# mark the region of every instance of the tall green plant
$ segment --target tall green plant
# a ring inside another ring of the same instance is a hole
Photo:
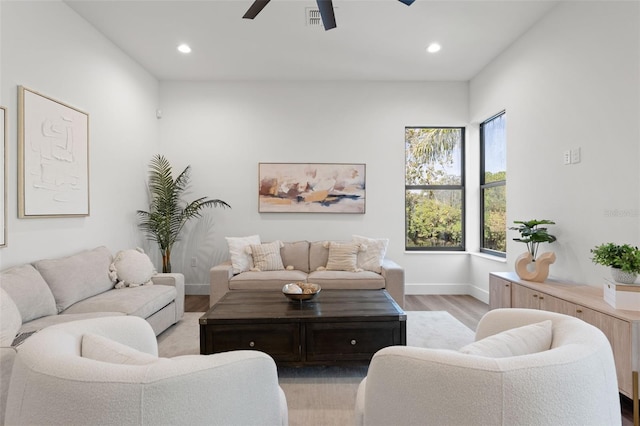
[[[170,260],[172,247],[178,239],[183,227],[190,219],[200,217],[203,209],[209,207],[231,207],[227,203],[221,200],[202,197],[187,203],[182,198],[188,188],[190,179],[190,166],[186,167],[174,180],[172,166],[164,156],[158,154],[153,157],[149,165],[148,185],[150,200],[149,211],[138,210],[137,213],[140,219],[139,228],[144,231],[148,239],[158,243],[162,256],[162,272],[171,272],[171,264]]]

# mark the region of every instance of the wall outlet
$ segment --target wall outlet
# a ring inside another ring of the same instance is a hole
[[[191,267],[197,267],[197,259],[196,257],[192,257],[191,260]]]
[[[572,156],[571,154],[571,150],[565,150],[563,154],[563,163],[564,165],[568,165],[571,164],[571,160]]]

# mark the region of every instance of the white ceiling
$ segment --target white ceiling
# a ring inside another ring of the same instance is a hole
[[[410,7],[397,0],[333,0],[338,28],[326,31],[321,27],[307,26],[305,20],[306,9],[317,4],[312,0],[272,0],[254,20],[241,19],[254,0],[138,0],[66,0],[67,4],[124,51],[160,80],[328,80],[467,81],[547,13],[558,2],[539,0],[466,1],[450,0],[445,1],[417,0]],[[442,50],[436,54],[427,54],[424,49],[434,40],[442,45]],[[180,54],[175,48],[181,43],[187,43],[194,49],[190,55]]]

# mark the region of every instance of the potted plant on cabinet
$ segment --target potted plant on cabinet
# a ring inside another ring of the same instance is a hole
[[[615,282],[630,284],[634,283],[640,271],[640,250],[637,246],[633,246],[626,244],[604,243],[590,250],[593,255],[592,262],[598,264],[610,267],[611,275]]]
[[[172,248],[184,226],[190,219],[200,217],[203,209],[209,207],[231,207],[227,203],[221,200],[201,197],[188,203],[181,199],[189,185],[190,177],[190,166],[186,167],[174,180],[171,164],[164,156],[158,154],[152,158],[149,168],[149,179],[148,184],[150,199],[149,211],[138,210],[137,213],[140,218],[139,228],[143,230],[149,239],[158,243],[162,256],[162,272],[171,272],[170,256]]]
[[[527,248],[527,252],[522,254],[516,259],[515,266],[516,272],[520,278],[530,281],[539,282],[544,282],[548,276],[550,264],[554,263],[556,259],[554,252],[546,252],[538,257],[539,244],[546,242],[551,244],[558,239],[553,235],[549,234],[547,228],[540,225],[556,224],[554,222],[546,219],[542,220],[535,219],[526,221],[514,221],[518,226],[508,228],[511,230],[517,230],[520,234],[520,238],[513,238],[514,241],[526,243]],[[532,265],[532,271],[528,266]]]

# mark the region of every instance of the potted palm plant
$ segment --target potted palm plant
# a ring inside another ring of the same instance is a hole
[[[190,177],[190,166],[187,166],[174,180],[171,163],[163,156],[159,154],[153,157],[149,165],[148,185],[150,201],[149,211],[138,210],[136,214],[140,217],[139,228],[145,232],[147,238],[158,243],[162,256],[162,272],[171,272],[171,249],[178,238],[184,226],[190,219],[200,217],[203,209],[209,207],[231,207],[225,202],[218,199],[208,199],[208,197],[201,197],[187,203],[182,198],[189,185]]]
[[[626,244],[604,243],[590,250],[593,255],[592,262],[598,264],[611,267],[611,276],[616,282],[628,284],[634,283],[640,271],[640,248]]]
[[[553,235],[549,234],[547,228],[540,225],[546,225],[555,224],[555,222],[548,220],[534,220],[524,221],[514,221],[518,226],[508,228],[520,232],[520,238],[513,238],[514,241],[526,243],[527,248],[527,252],[521,255],[516,259],[515,266],[516,272],[520,278],[530,281],[539,282],[544,282],[548,276],[549,272],[549,266],[555,262],[556,258],[554,252],[546,252],[538,257],[538,251],[540,243],[553,243],[558,239]]]

